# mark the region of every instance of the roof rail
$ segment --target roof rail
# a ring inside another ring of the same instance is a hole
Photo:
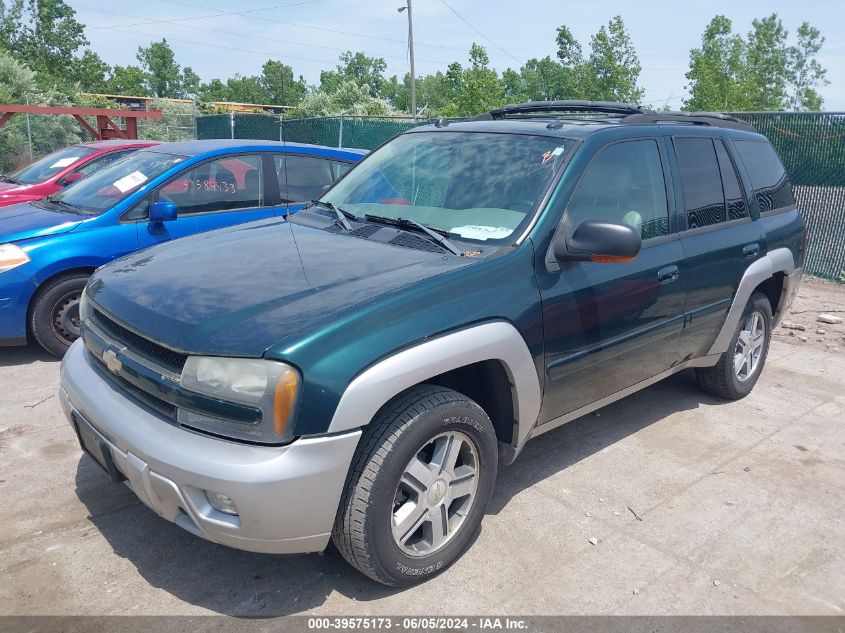
[[[648,112],[639,106],[629,103],[602,101],[570,100],[558,100],[554,101],[531,101],[519,104],[510,104],[477,116],[470,120],[497,120],[502,119],[509,115],[567,113],[586,113],[623,114],[631,115],[636,114],[643,114]]]
[[[754,127],[742,120],[725,114],[713,112],[674,112],[653,112],[633,113],[622,118],[621,122],[629,124],[639,124],[679,122],[696,125],[703,125],[747,131],[755,131]]]

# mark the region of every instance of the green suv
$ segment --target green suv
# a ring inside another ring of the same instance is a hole
[[[123,481],[154,511],[200,537],[240,549],[270,553],[321,552],[331,539],[347,561],[372,579],[390,585],[409,585],[444,570],[468,547],[484,516],[500,464],[513,462],[528,440],[682,370],[693,368],[704,390],[732,400],[748,395],[763,370],[773,326],[789,306],[800,281],[806,234],[784,169],[768,141],[739,120],[716,114],[654,113],[621,103],[533,102],[496,110],[466,122],[441,121],[403,133],[370,154],[308,208],[283,220],[261,221],[198,235],[129,255],[95,272],[81,299],[82,339],[72,346],[62,362],[60,399],[83,447],[115,481]]]

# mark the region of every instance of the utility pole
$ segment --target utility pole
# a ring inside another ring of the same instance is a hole
[[[401,13],[407,9],[408,25],[408,41],[410,68],[411,86],[411,108],[414,121],[417,119],[416,96],[416,83],[414,61],[413,32],[412,17],[412,5],[411,0],[406,0],[407,5],[396,9]]]

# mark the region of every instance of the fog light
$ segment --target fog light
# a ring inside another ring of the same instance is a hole
[[[217,511],[231,515],[238,515],[237,507],[233,499],[224,494],[211,491],[206,491],[205,494],[211,506]]]

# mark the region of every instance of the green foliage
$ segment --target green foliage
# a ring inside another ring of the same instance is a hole
[[[194,123],[195,109],[193,104],[163,99],[154,99],[150,105],[151,109],[161,110],[163,114],[162,119],[139,119],[138,124],[138,132],[140,138],[163,141],[173,141],[193,139],[195,135]]]
[[[591,39],[591,50],[589,58],[584,66],[585,74],[585,84],[581,86],[584,97],[589,99],[640,103],[645,92],[637,85],[641,67],[639,59],[621,16],[615,16],[607,25],[602,27]]]
[[[68,97],[59,91],[51,90],[45,91],[39,85],[36,73],[4,51],[0,50],[0,103],[43,105],[69,105]],[[33,155],[44,153],[43,148],[52,149],[77,142],[85,137],[80,128],[71,117],[43,116],[30,116],[30,123]],[[3,150],[0,154],[0,173],[7,173],[16,170],[30,161],[30,148],[25,116],[20,114],[10,119],[0,130],[0,146]]]
[[[152,96],[148,88],[149,78],[147,73],[137,66],[130,65],[126,66],[114,66],[110,77],[106,85],[106,93],[133,96]]]
[[[820,111],[822,104],[822,99],[816,89],[817,86],[830,84],[826,77],[826,70],[821,65],[816,58],[825,40],[818,29],[814,28],[807,22],[802,22],[797,31],[797,43],[789,50],[790,62],[790,73],[791,93],[789,97],[789,104],[791,109],[795,110]]]
[[[359,86],[366,86],[370,97],[378,97],[386,80],[384,75],[387,65],[384,59],[379,57],[368,57],[362,52],[347,51],[339,56],[341,62],[334,71],[322,71],[320,78],[320,91],[330,93],[336,91],[345,82],[352,81]]]
[[[450,65],[445,76],[444,86],[449,100],[440,110],[440,114],[447,116],[471,116],[506,104],[505,87],[495,70],[489,68],[489,58],[484,47],[473,42],[469,54],[470,67],[464,68],[456,62]]]
[[[77,86],[80,91],[92,93],[104,93],[107,89],[111,67],[101,59],[97,53],[90,49],[86,49],[81,56],[73,59],[67,70],[68,79]]]
[[[274,60],[269,60],[263,65],[261,81],[265,94],[265,100],[261,103],[270,103],[276,105],[294,105],[300,102],[307,92],[307,85],[304,78],[300,75],[298,79],[294,79],[293,69],[280,61]]]
[[[5,1],[0,1],[0,47],[12,52],[18,59],[25,60],[28,66],[37,72],[55,76],[60,76],[71,62],[76,51],[89,42],[84,35],[84,26],[75,19],[75,11],[61,0],[13,0],[7,5]]]
[[[716,16],[708,25],[703,33],[701,47],[690,50],[690,68],[686,75],[690,97],[685,101],[684,108],[693,111],[726,111],[819,110],[823,103],[816,88],[826,82],[825,71],[816,58],[824,41],[819,31],[805,22],[798,28],[796,45],[788,45],[789,34],[776,14],[752,21],[752,28],[745,38],[733,32],[731,21],[723,15]]]
[[[359,85],[354,81],[350,80],[342,83],[331,93],[321,90],[317,90],[307,95],[290,115],[292,118],[313,117],[343,114],[354,116],[382,116],[394,114],[392,107],[386,100],[370,96],[369,86]]]
[[[148,93],[154,96],[165,98],[180,98],[184,96],[181,66],[175,60],[174,53],[167,40],[163,39],[159,42],[152,42],[148,47],[139,47],[137,55],[138,60],[146,74],[145,81],[148,89]]]

